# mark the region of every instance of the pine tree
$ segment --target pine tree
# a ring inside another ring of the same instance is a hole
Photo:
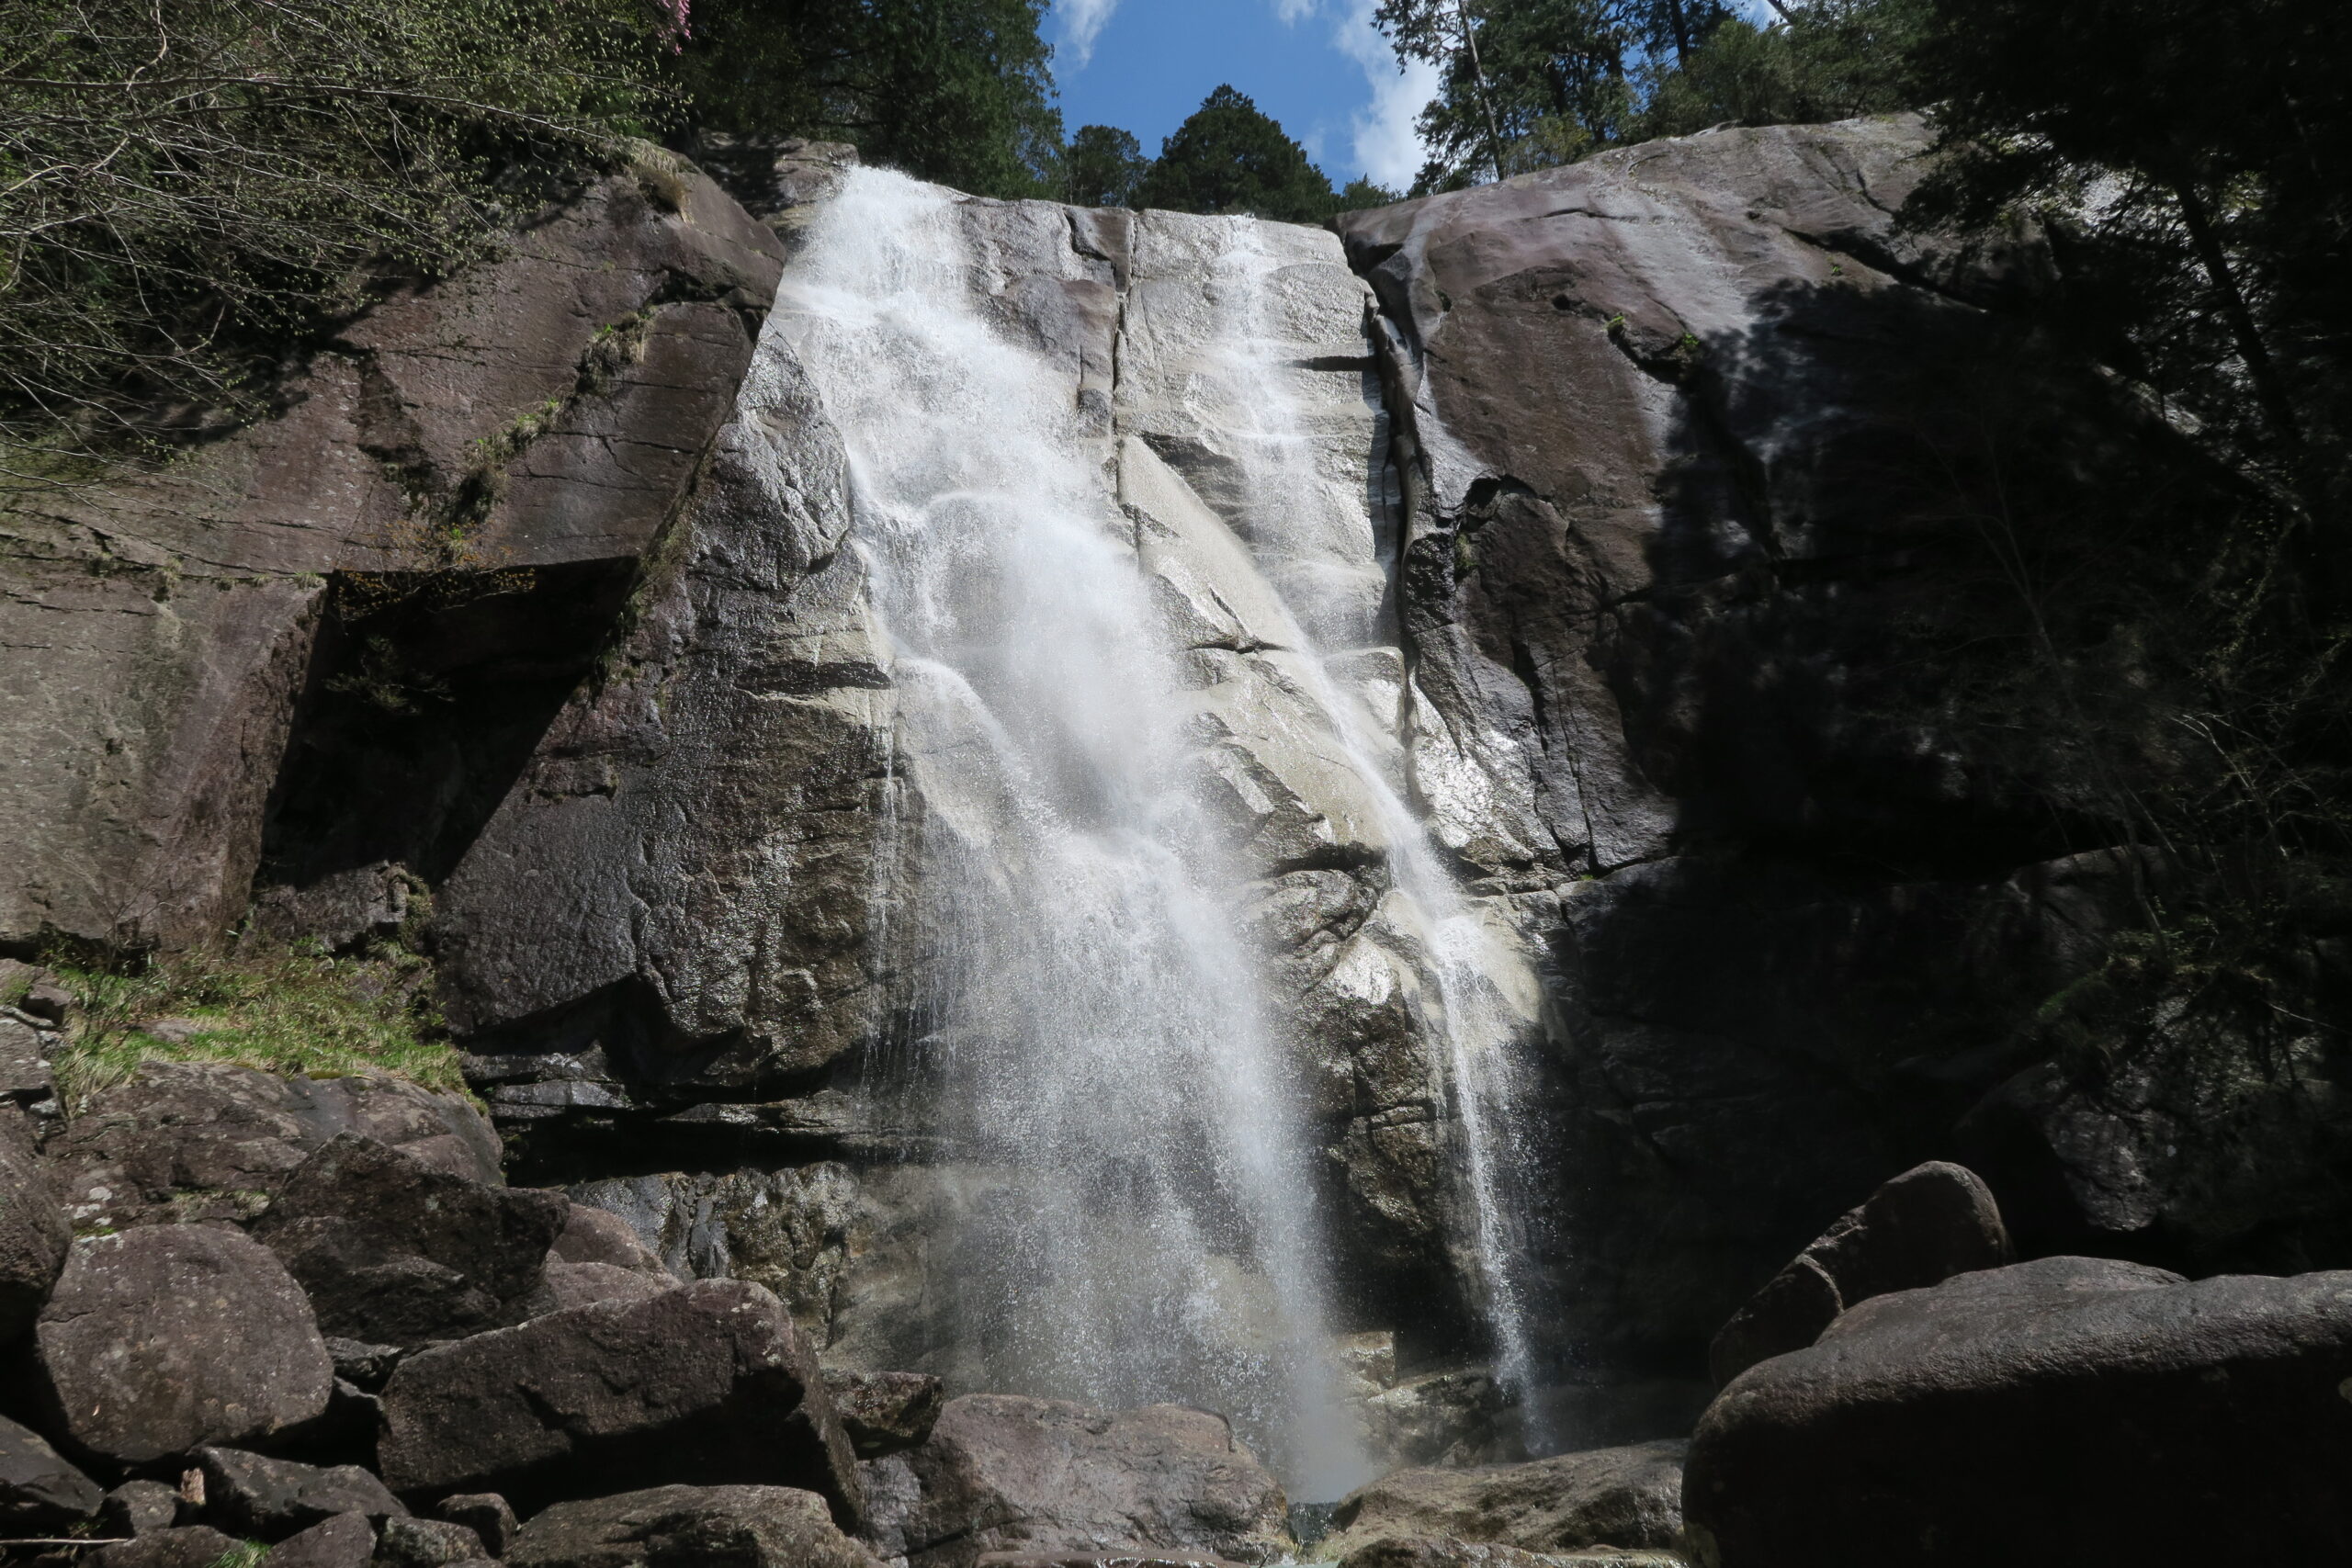
[[[1219,85],[1163,144],[1161,154],[1143,180],[1136,197],[1138,205],[1202,213],[1244,213],[1287,221],[1317,222],[1333,212],[1335,198],[1327,177],[1310,162],[1303,148],[1242,94],[1229,85]]]

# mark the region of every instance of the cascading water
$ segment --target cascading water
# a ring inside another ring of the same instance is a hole
[[[1321,491],[1293,397],[1276,313],[1276,263],[1243,221],[1216,267],[1211,288],[1225,297],[1216,374],[1227,383],[1202,401],[1227,415],[1220,434],[1242,469],[1240,529],[1294,609],[1293,647],[1306,657],[1317,704],[1330,718],[1376,808],[1401,918],[1414,921],[1436,990],[1429,1021],[1442,1040],[1459,1149],[1458,1175],[1476,1238],[1469,1261],[1493,1338],[1497,1380],[1520,1401],[1527,1449],[1549,1452],[1554,1441],[1535,1396],[1529,1318],[1531,1263],[1543,1245],[1527,1196],[1538,1189],[1538,1163],[1517,1045],[1533,1013],[1535,981],[1520,942],[1481,917],[1439,857],[1424,826],[1403,799],[1400,745],[1402,688],[1374,682],[1367,694],[1348,690],[1347,673],[1374,638],[1396,639],[1363,581],[1313,566],[1329,548],[1314,536]],[[1376,557],[1394,573],[1395,544],[1381,540]]]
[[[1405,801],[1401,712],[1408,693],[1388,596],[1395,550],[1363,496],[1363,421],[1319,440],[1288,387],[1302,367],[1283,332],[1280,263],[1252,220],[1155,219],[1136,240],[1169,248],[1183,299],[1120,331],[1119,417],[1075,394],[1070,364],[1005,327],[1022,289],[1001,252],[1023,223],[1033,251],[1067,243],[1055,209],[977,204],[885,171],[857,171],[807,231],[772,323],[841,436],[854,481],[854,536],[892,654],[897,757],[909,887],[883,889],[893,949],[910,972],[894,1122],[918,1124],[952,1234],[931,1268],[957,1382],[1116,1407],[1169,1399],[1223,1410],[1300,1496],[1334,1497],[1366,1476],[1356,1427],[1338,1398],[1301,1061],[1257,986],[1265,957],[1245,938],[1248,882],[1286,863],[1209,803],[1210,752],[1223,744],[1229,795],[1251,797],[1274,757],[1306,779],[1305,812],[1334,853],[1385,859],[1380,920],[1415,968],[1454,1130],[1473,1245],[1459,1248],[1491,1322],[1502,1381],[1524,1390],[1529,1370],[1517,1194],[1527,1179],[1509,1049],[1533,1012],[1525,957],[1460,891]],[[1124,422],[1128,385],[1148,360],[1186,429],[1223,465],[1212,517]],[[1251,626],[1176,631],[1168,596],[1199,600]]]
[[[1118,507],[1105,468],[1108,446],[1073,405],[1068,374],[996,330],[969,289],[973,267],[954,197],[893,174],[859,171],[811,233],[779,319],[851,456],[861,545],[895,651],[899,750],[922,804],[917,852],[924,973],[910,1070],[946,1119],[934,1132],[975,1178],[959,1219],[953,1282],[961,1318],[996,1386],[1115,1407],[1179,1398],[1221,1409],[1314,1495],[1348,1483],[1355,1467],[1331,1389],[1307,1156],[1236,933],[1230,892],[1238,878],[1186,784],[1187,705],[1136,568],[1133,525]]]

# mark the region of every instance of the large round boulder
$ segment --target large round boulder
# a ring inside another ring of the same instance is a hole
[[[2352,1272],[2186,1280],[2162,1270],[2103,1259],[2061,1258],[1958,1276],[1935,1287],[1881,1295],[1846,1311],[1811,1348],[1763,1361],[1734,1380],[1702,1417],[1692,1444],[1682,1496],[1690,1547],[1707,1568],[1873,1568],[1998,1562],[2009,1568],[2095,1562],[2352,1561]]]
[[[190,1225],[148,1227],[77,1241],[32,1335],[32,1373],[52,1432],[71,1450],[123,1466],[138,1466],[185,1454],[208,1444],[248,1445],[323,1414],[334,1388],[333,1364],[304,1294],[269,1249],[232,1230]]]

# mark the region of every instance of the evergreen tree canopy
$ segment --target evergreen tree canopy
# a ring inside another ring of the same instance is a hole
[[[692,0],[688,36],[673,62],[695,129],[741,135],[800,135],[854,142],[866,159],[979,195],[1012,197],[1057,196],[1062,123],[1051,99],[1050,48],[1038,35],[1046,0]]]
[[[1919,210],[1922,218],[1983,220],[2022,200],[2051,206],[2064,231],[2093,243],[2085,262],[2109,268],[2117,285],[2105,292],[2154,384],[2187,396],[2208,427],[2229,430],[2294,473],[2307,506],[2340,516],[2348,495],[2341,448],[2351,438],[2352,276],[2352,9],[2335,0],[2083,0],[2054,7],[2016,0],[1931,0],[1931,19],[1917,54],[1920,73],[1935,91],[1947,156]]]
[[[1916,37],[1928,0],[1785,0],[1779,25],[1764,28],[1734,16],[1723,0],[1383,0],[1375,15],[1401,58],[1433,62],[1442,72],[1439,94],[1420,117],[1419,128],[1432,153],[1416,190],[1443,189],[1574,161],[1600,149],[1735,119],[1757,123],[1827,119],[1914,104],[1906,50]]]
[[[1219,85],[1163,144],[1160,156],[1145,176],[1136,193],[1136,205],[1202,213],[1246,213],[1285,221],[1316,222],[1331,214],[1335,199],[1327,177],[1308,160],[1306,151],[1247,97],[1229,85]]]
[[[1063,157],[1063,199],[1075,205],[1089,207],[1129,207],[1135,205],[1136,193],[1150,166],[1136,138],[1130,132],[1108,126],[1090,125],[1079,129]]]

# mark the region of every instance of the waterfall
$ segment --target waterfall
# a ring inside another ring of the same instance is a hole
[[[884,171],[859,171],[820,222],[795,267],[786,330],[851,458],[859,541],[895,653],[899,750],[917,795],[923,978],[911,1064],[956,1158],[973,1173],[955,1246],[956,1313],[996,1387],[1115,1407],[1178,1398],[1218,1409],[1314,1495],[1354,1479],[1330,1378],[1310,1159],[1231,916],[1238,874],[1187,783],[1188,703],[1137,569],[1134,526],[1118,504],[1100,430],[1073,402],[1069,372],[999,331],[970,289],[975,265],[951,195]]]
[[[1364,432],[1317,434],[1287,378],[1316,371],[1286,347],[1282,265],[1250,219],[1138,220],[1135,244],[1173,247],[1181,296],[1159,327],[1126,297],[1115,404],[1079,392],[1065,346],[1007,328],[1043,265],[1075,265],[1061,209],[977,203],[888,172],[858,170],[808,228],[768,331],[797,365],[847,455],[859,551],[896,692],[890,864],[907,872],[878,901],[906,984],[889,1071],[947,1214],[926,1277],[949,1338],[932,1358],[959,1385],[1126,1406],[1167,1399],[1221,1410],[1300,1497],[1336,1497],[1369,1473],[1333,1363],[1329,1256],[1300,1043],[1274,1016],[1245,914],[1252,881],[1292,861],[1235,825],[1279,759],[1316,801],[1285,819],[1381,886],[1378,920],[1416,973],[1470,1222],[1464,1269],[1493,1325],[1499,1376],[1523,1390],[1529,1368],[1512,1185],[1524,1176],[1508,1066],[1533,1005],[1526,957],[1464,897],[1408,804],[1389,520],[1364,498]],[[1149,362],[1160,399],[1222,479],[1179,479],[1141,434],[1127,399]]]
[[[1394,579],[1396,543],[1380,540],[1374,555],[1385,569],[1373,583],[1319,564],[1321,519],[1313,448],[1304,438],[1278,325],[1273,259],[1244,223],[1215,271],[1211,288],[1226,297],[1217,372],[1228,383],[1204,403],[1247,416],[1222,431],[1242,471],[1240,521],[1246,536],[1294,613],[1290,637],[1313,677],[1312,689],[1375,805],[1401,920],[1409,922],[1429,962],[1436,997],[1429,1021],[1443,1050],[1449,1102],[1459,1140],[1456,1171],[1476,1238],[1467,1261],[1493,1340],[1496,1379],[1521,1404],[1524,1440],[1532,1452],[1550,1451],[1555,1443],[1536,1398],[1530,1324],[1532,1265],[1541,1240],[1528,1196],[1538,1188],[1538,1161],[1518,1047],[1535,1008],[1536,982],[1520,940],[1473,906],[1404,796],[1397,688],[1376,680],[1350,691],[1349,676],[1374,649],[1400,636],[1382,616],[1381,592]]]

